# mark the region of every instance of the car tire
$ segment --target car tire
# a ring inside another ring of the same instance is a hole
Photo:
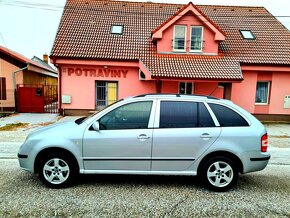
[[[220,156],[216,156],[218,157],[209,158],[211,159],[207,160],[202,168],[201,174],[201,178],[204,185],[210,190],[218,192],[223,192],[227,191],[232,188],[236,184],[238,177],[238,169],[235,163],[230,159],[226,157]]]
[[[42,182],[47,186],[51,188],[63,188],[68,186],[72,183],[73,179],[77,174],[77,168],[75,163],[72,158],[71,159],[69,155],[54,153],[55,154],[51,154],[44,156],[40,162],[39,172],[39,176]]]

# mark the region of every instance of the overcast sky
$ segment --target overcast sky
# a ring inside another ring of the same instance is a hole
[[[36,56],[41,58],[44,53],[50,54],[53,43],[66,0],[0,0],[0,44],[3,46],[18,52],[29,58]],[[230,5],[253,6],[263,6],[286,26],[290,31],[290,0],[243,0],[239,1],[229,0],[192,0],[193,4],[214,5]],[[154,0],[150,2],[174,3],[187,4],[188,0]]]

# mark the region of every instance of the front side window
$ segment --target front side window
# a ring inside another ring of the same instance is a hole
[[[189,82],[180,82],[179,85],[179,94],[192,94],[193,92],[193,83]]]
[[[207,127],[211,127],[215,126],[213,121],[209,113],[203,103],[191,102],[182,102],[166,101],[162,101],[160,107],[160,119],[159,128],[184,128]]]
[[[268,104],[269,102],[269,92],[270,82],[257,82],[256,91],[256,96],[255,103],[260,104]]]
[[[146,101],[144,102],[139,102],[127,104],[119,107],[110,112],[104,116],[99,120],[101,130],[108,130],[129,129],[144,129],[148,128],[148,124],[152,105],[152,101]]]
[[[215,115],[221,127],[234,127],[245,126],[249,126],[248,122],[240,115],[236,112],[229,108],[221,105],[209,103],[210,108],[211,108]]]
[[[175,26],[174,27],[174,33],[173,46],[173,50],[176,51],[185,51],[186,39],[186,26],[177,25]]]
[[[202,51],[203,37],[203,28],[201,27],[196,26],[192,26],[191,29],[191,36],[190,51],[194,52],[197,51]]]

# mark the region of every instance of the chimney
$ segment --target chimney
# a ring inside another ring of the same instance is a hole
[[[43,56],[43,61],[48,64],[48,56],[49,55],[45,54]]]

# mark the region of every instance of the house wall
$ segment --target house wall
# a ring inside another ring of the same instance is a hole
[[[103,66],[72,65],[62,65],[61,68],[61,78],[62,82],[61,87],[61,95],[71,95],[71,104],[62,104],[62,109],[78,109],[95,110],[96,104],[96,81],[118,82],[118,99],[145,93],[156,93],[156,85],[155,81],[143,81],[139,80],[139,69],[132,67],[126,67],[120,66],[116,67],[110,66],[106,68]]]
[[[186,80],[188,81],[181,81],[184,82],[192,82],[193,84],[193,94],[200,95],[210,95],[212,92],[212,95],[211,96],[219,98],[223,98],[224,89],[222,88],[218,88],[218,83],[216,82],[201,82]],[[166,81],[162,81],[162,93],[179,93],[179,85],[180,81],[176,81],[164,80]]]
[[[174,25],[186,25],[187,27],[186,42],[187,40],[186,53],[189,53],[190,41],[190,33],[191,35],[190,27],[193,26],[203,26],[203,41],[204,39],[203,48],[203,53],[217,54],[218,52],[218,43],[214,41],[214,34],[208,27],[204,26],[202,22],[197,19],[195,15],[194,15],[190,12],[189,12],[184,16],[182,17],[171,26],[164,31],[162,37],[162,39],[157,42],[157,49],[158,53],[172,53],[173,51],[173,45],[174,29]]]
[[[50,85],[57,85],[57,83],[58,79],[54,77],[46,76],[48,75],[38,74],[37,73],[30,71],[26,71],[25,69],[23,76],[23,84],[27,84]]]
[[[9,111],[14,110],[15,105],[14,96],[14,89],[12,73],[20,69],[16,66],[2,59],[0,59],[0,77],[5,77],[6,79],[6,93],[7,99],[5,100],[0,100],[0,111]],[[22,83],[23,79],[23,72],[21,71],[17,73],[16,74],[16,83]]]
[[[290,72],[268,71],[250,71],[248,70],[243,72],[244,81],[240,83],[233,83],[232,88],[232,96],[231,100],[238,105],[242,107],[251,113],[256,114],[261,114],[284,115],[290,115],[290,109],[284,109],[284,95],[290,95]],[[265,81],[270,82],[269,104],[265,105],[261,105],[255,104],[256,90],[256,85],[258,81]]]

